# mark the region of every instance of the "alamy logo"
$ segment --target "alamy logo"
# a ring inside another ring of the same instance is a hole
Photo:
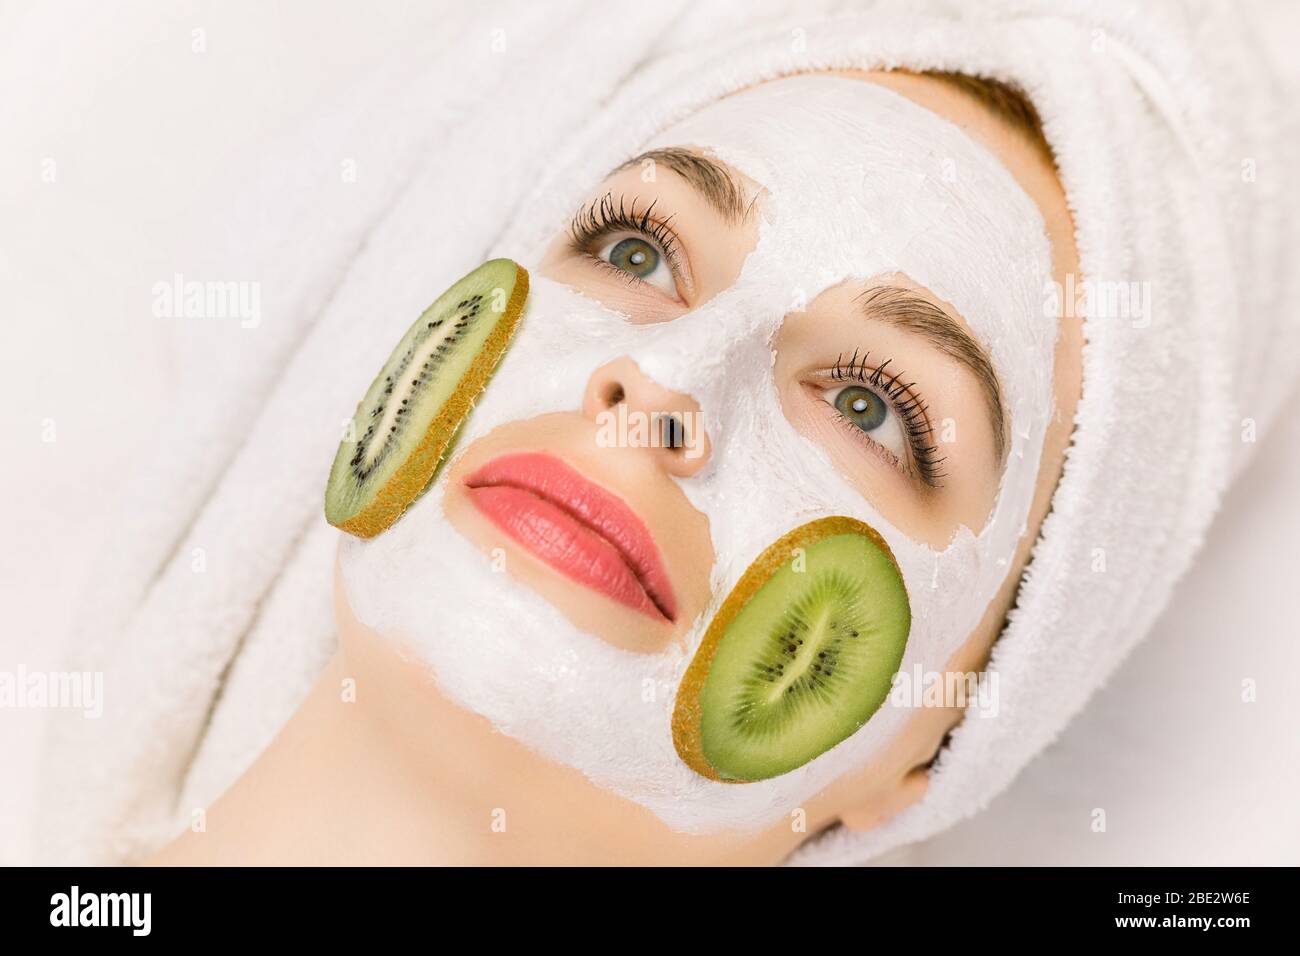
[[[50,925],[57,927],[131,927],[134,936],[148,936],[151,930],[151,893],[81,893],[77,885],[73,885],[69,893],[56,893],[51,898]]]
[[[687,460],[695,460],[705,453],[703,414],[689,411],[674,412],[629,410],[625,403],[620,402],[615,410],[604,410],[595,415],[598,428],[596,443],[599,448],[659,448],[680,449]]]
[[[247,329],[257,328],[261,321],[260,283],[247,281],[210,281],[188,280],[180,273],[176,273],[171,282],[163,281],[155,283],[151,290],[153,298],[152,309],[154,317],[180,319],[237,319],[241,327]]]
[[[1043,312],[1047,318],[1073,317],[1114,320],[1127,320],[1134,329],[1146,329],[1152,323],[1152,283],[1148,281],[1117,281],[1089,278],[1076,281],[1074,273],[1067,273],[1064,284],[1051,280],[1045,281]]]
[[[21,663],[15,672],[0,670],[0,709],[80,709],[88,719],[98,719],[103,714],[103,672],[58,672],[30,671]]]

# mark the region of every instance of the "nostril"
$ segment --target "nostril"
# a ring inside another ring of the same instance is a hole
[[[613,382],[608,385],[605,390],[604,397],[605,406],[609,408],[613,407],[624,401],[625,397],[625,391],[621,383]]]
[[[660,417],[660,427],[662,446],[673,450],[685,447],[685,428],[680,418],[674,414],[665,414]]]

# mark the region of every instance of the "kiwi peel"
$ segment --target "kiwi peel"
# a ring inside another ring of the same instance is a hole
[[[483,264],[450,287],[420,316],[399,342],[363,398],[337,451],[325,492],[325,515],[330,524],[359,537],[370,538],[389,528],[430,485],[472,407],[498,365],[519,324],[529,290],[528,272],[509,259],[494,259]]]
[[[749,566],[716,613],[678,688],[671,728],[677,752],[688,766],[709,779],[739,783],[767,779],[797,769],[851,736],[881,707],[902,660],[911,623],[910,604],[898,565],[883,538],[864,522],[838,515],[809,522],[780,537]]]

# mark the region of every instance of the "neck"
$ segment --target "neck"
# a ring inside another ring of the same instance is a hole
[[[441,697],[426,679],[408,687],[348,675],[366,670],[335,656],[298,712],[248,772],[207,812],[204,832],[185,834],[150,862],[162,864],[512,865],[523,864],[627,865],[768,863],[777,861],[798,843],[786,826],[767,833],[694,837],[674,832],[643,808],[596,788],[578,772],[552,764]],[[362,700],[368,694],[382,694],[382,701]]]

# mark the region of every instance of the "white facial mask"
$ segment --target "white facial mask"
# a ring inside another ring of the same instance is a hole
[[[521,331],[464,431],[460,450],[503,423],[581,407],[584,388],[595,369],[624,354],[661,385],[697,400],[714,450],[702,473],[677,480],[691,503],[708,517],[715,554],[712,606],[694,624],[684,648],[649,655],[626,652],[580,630],[537,593],[491,567],[490,558],[452,529],[442,514],[442,486],[434,486],[391,530],[371,541],[347,539],[341,553],[349,603],[362,622],[406,644],[434,670],[442,692],[553,761],[577,768],[594,782],[647,807],[677,830],[698,832],[770,826],[839,777],[868,763],[914,713],[889,701],[853,736],[801,768],[773,779],[740,785],[710,781],[685,766],[674,748],[670,722],[677,687],[714,610],[753,559],[781,534],[809,520],[837,514],[861,519],[882,533],[898,561],[911,601],[913,622],[901,670],[941,671],[977,625],[1006,576],[1026,523],[1052,403],[1050,378],[1057,325],[1041,311],[1043,282],[1050,276],[1050,250],[1039,211],[997,160],[948,122],[897,95],[864,81],[823,75],[787,78],[729,97],[681,122],[646,146],[700,147],[765,186],[758,243],[733,287],[687,315],[658,325],[638,325],[560,284],[536,276]],[[772,340],[792,302],[810,302],[827,287],[891,273],[902,273],[957,309],[987,351],[1001,382],[1012,432],[1005,471],[993,513],[980,534],[962,528],[943,551],[936,551],[899,532],[842,476],[821,448],[792,428],[782,412],[773,378]]]

